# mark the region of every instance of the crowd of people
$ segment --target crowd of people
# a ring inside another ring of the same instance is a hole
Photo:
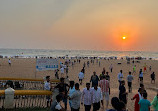
[[[63,68],[62,66],[60,70],[61,74],[60,82],[55,88],[59,90],[59,94],[56,97],[56,101],[54,101],[51,104],[50,97],[47,97],[47,103],[48,107],[50,104],[51,108],[51,111],[63,111],[67,110],[68,102],[69,99],[69,106],[71,110],[72,111],[79,111],[80,109],[80,105],[84,105],[84,107],[85,111],[89,111],[93,108],[93,111],[99,111],[100,107],[104,109],[104,100],[106,103],[105,107],[106,111],[126,111],[128,110],[127,105],[127,95],[132,92],[132,82],[134,78],[132,74],[136,73],[136,65],[134,65],[133,72],[133,73],[129,71],[129,74],[126,79],[128,84],[128,92],[126,91],[125,84],[125,80],[123,74],[123,70],[120,70],[117,77],[118,77],[119,86],[118,91],[119,89],[119,93],[118,97],[113,97],[111,100],[112,109],[107,109],[109,108],[110,94],[110,76],[108,71],[107,73],[104,67],[102,73],[98,76],[94,70],[92,77],[91,75],[90,80],[87,84],[86,82],[86,87],[82,90],[80,90],[80,85],[82,85],[82,82],[84,78],[85,68],[85,64],[84,62],[83,67],[83,68],[78,75],[79,81],[79,83],[75,83],[74,81],[69,81],[70,85],[64,82],[64,78],[62,76],[64,73],[64,69],[67,70],[66,77],[68,77],[67,72],[68,74],[68,67]],[[130,100],[135,100],[135,102],[134,111],[150,111],[150,106],[152,105],[155,110],[156,111],[158,110],[158,96],[155,96],[155,97],[151,103],[150,102],[147,98],[148,94],[144,87],[143,80],[143,72],[141,68],[139,72],[139,77],[138,79],[140,84],[140,88],[138,89],[138,93]],[[51,90],[50,84],[49,82],[50,80],[50,76],[46,76],[47,81],[45,84],[45,90]],[[154,71],[151,75],[151,83],[154,81],[155,84],[155,75]],[[112,73],[113,70],[113,65],[111,64],[109,68]],[[63,102],[65,107],[62,107],[60,103],[62,100]],[[144,67],[144,72],[146,72],[146,63]],[[90,62],[87,62],[87,67],[89,67]],[[151,65],[149,69],[150,71],[151,69]],[[58,71],[54,74],[58,73],[59,69]]]

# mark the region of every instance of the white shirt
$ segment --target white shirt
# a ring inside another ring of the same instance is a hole
[[[8,63],[11,63],[11,60],[8,60]]]
[[[44,90],[49,90],[49,92],[51,87],[50,86],[50,82],[47,82],[47,80],[44,84]]]
[[[92,97],[93,100],[93,103],[97,103],[101,101],[102,100],[102,96],[101,89],[99,86],[97,90],[96,91],[93,87],[92,90],[93,99]]]
[[[120,73],[118,75],[118,80],[121,81],[122,81],[123,77],[123,75],[124,74]]]
[[[62,74],[64,73],[64,69],[63,66],[60,70]]]
[[[84,105],[91,105],[93,101],[91,100],[93,100],[92,97],[93,97],[92,93],[92,89],[87,90],[87,88],[84,88],[82,93],[81,100],[83,104],[84,102]]]
[[[79,90],[75,90],[75,92],[70,96],[72,103],[71,105],[73,109],[77,109],[81,107],[80,106],[81,92]]]
[[[81,71],[78,76],[80,78],[78,79],[83,79],[84,77],[84,75]]]

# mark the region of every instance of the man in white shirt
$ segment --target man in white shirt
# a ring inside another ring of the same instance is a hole
[[[72,101],[71,107],[71,111],[79,111],[80,109],[80,103],[81,95],[81,91],[79,89],[79,85],[77,82],[75,85],[75,91],[70,97],[71,102]]]
[[[51,106],[51,111],[64,111],[64,110],[60,104],[61,99],[62,100],[60,95],[57,95],[56,97],[56,101],[53,101],[52,105]]]
[[[84,74],[82,69],[78,76],[80,84],[81,85],[82,85],[82,81],[84,77]]]
[[[123,81],[123,76],[122,71],[121,69],[119,74],[118,72],[118,77],[119,87],[121,84],[122,79]]]
[[[92,100],[92,89],[90,89],[90,83],[86,83],[86,88],[83,89],[81,100],[81,102],[82,106],[84,102],[85,110],[86,111],[90,111],[91,110]]]
[[[70,81],[69,96],[71,96],[75,91],[74,81]],[[71,107],[72,101],[70,99],[69,101],[70,109]]]
[[[62,78],[64,73],[64,68],[62,66],[60,70],[61,76]]]
[[[93,98],[92,97],[93,101],[92,99],[93,103],[93,111],[98,111],[100,108],[100,102],[102,99],[101,87],[100,89],[98,86],[98,84],[95,84],[94,88],[92,88],[92,92]]]
[[[46,80],[44,84],[44,90],[46,90],[50,91],[51,90],[50,77],[51,76],[46,76]],[[47,105],[48,107],[50,103],[51,105],[51,103],[50,99],[51,101],[50,96],[46,96],[47,101]]]

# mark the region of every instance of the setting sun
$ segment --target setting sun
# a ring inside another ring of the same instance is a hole
[[[122,37],[123,40],[127,39],[125,38],[127,37]]]

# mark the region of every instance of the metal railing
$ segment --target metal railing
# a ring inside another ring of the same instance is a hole
[[[47,101],[46,97],[51,96],[52,96],[52,92],[51,91],[39,90],[15,90],[14,95],[14,107],[15,109],[22,108],[47,108]],[[5,94],[5,90],[0,90],[0,109],[4,109]]]
[[[4,109],[5,95],[5,85],[8,80],[11,80],[13,82],[15,91],[14,94],[14,108],[16,109],[20,109],[20,111],[21,111],[21,108],[29,109],[40,108],[47,108],[47,99],[45,99],[49,96],[52,96],[52,92],[50,91],[45,91],[44,88],[44,80],[42,79],[34,79],[18,78],[0,78],[0,110],[3,109]],[[54,86],[60,81],[58,80],[53,79],[55,80],[51,80],[51,85]],[[16,87],[15,83],[19,83],[19,87]]]

